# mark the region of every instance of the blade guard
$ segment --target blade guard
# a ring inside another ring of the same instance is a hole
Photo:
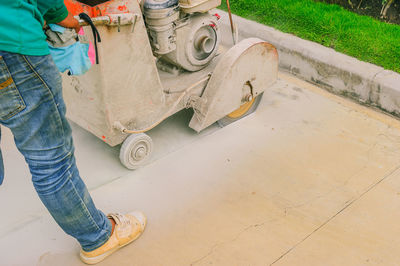
[[[242,103],[244,85],[250,83],[252,87],[252,91],[254,98],[277,81],[278,73],[278,52],[274,46],[264,41],[257,38],[250,38],[242,41],[226,52],[214,71],[206,88],[195,109],[195,113],[191,120],[189,126],[193,129],[199,132],[240,107]]]

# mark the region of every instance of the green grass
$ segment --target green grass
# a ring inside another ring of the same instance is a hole
[[[301,38],[313,41],[364,61],[372,63],[400,73],[400,26],[388,24],[366,16],[361,16],[346,10],[337,5],[331,5],[310,0],[230,0],[232,12],[238,15],[270,26],[284,32],[291,33]],[[226,4],[224,3],[221,8],[226,10]]]

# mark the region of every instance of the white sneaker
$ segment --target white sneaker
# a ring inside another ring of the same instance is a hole
[[[109,214],[107,218],[112,218],[115,222],[114,232],[113,233],[107,242],[100,247],[90,252],[86,252],[81,249],[80,253],[80,257],[83,262],[87,264],[95,264],[100,262],[113,253],[119,249],[131,243],[139,237],[143,232],[145,228],[147,220],[144,214],[140,212],[134,212],[129,214],[124,215],[118,214]]]

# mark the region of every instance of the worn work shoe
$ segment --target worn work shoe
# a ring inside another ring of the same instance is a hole
[[[86,252],[81,249],[80,253],[80,257],[83,262],[87,264],[95,264],[100,262],[113,253],[119,249],[127,245],[137,239],[141,235],[145,228],[146,224],[146,218],[144,214],[140,212],[135,212],[128,214],[124,215],[116,214],[109,214],[107,218],[112,218],[115,222],[115,226],[114,231],[108,241],[100,247],[90,252]]]

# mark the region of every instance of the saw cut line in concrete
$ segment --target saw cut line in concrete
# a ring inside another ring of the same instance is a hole
[[[327,220],[313,231],[309,234],[303,239],[299,242],[297,243],[288,250],[274,261],[269,265],[274,265],[291,252],[297,247],[310,238],[313,234],[317,232],[334,219],[354,203],[360,199],[366,194],[376,187],[378,185],[383,182],[388,178],[389,178],[397,173],[400,173],[400,166],[399,166],[385,176],[380,180],[374,184],[364,192],[358,197],[347,204],[340,210],[334,215]]]
[[[178,113],[149,133],[157,144],[155,160],[146,167],[133,172],[124,169],[116,157],[117,150],[106,145],[86,131],[74,126],[77,163],[98,207],[106,212],[118,211],[123,212],[140,209],[145,211],[149,219],[148,229],[141,239],[105,260],[102,265],[236,265],[269,265],[308,235],[313,234],[280,260],[276,265],[294,265],[286,262],[301,258],[305,265],[315,265],[322,261],[326,264],[337,261],[337,256],[346,255],[347,248],[340,249],[332,240],[332,233],[346,240],[354,223],[360,223],[358,234],[350,237],[356,240],[342,244],[351,247],[352,265],[363,264],[366,259],[386,261],[386,265],[398,261],[399,245],[392,246],[390,257],[385,251],[398,234],[391,221],[392,211],[385,213],[376,197],[385,199],[385,210],[394,210],[398,201],[395,194],[400,188],[390,177],[369,191],[365,192],[400,165],[400,122],[388,116],[329,93],[324,90],[286,74],[280,74],[278,83],[266,92],[257,112],[222,129],[214,127],[199,136],[186,127],[192,114]],[[46,212],[34,193],[24,161],[13,148],[13,142],[9,132],[5,131],[1,141],[8,173],[0,194],[0,201],[10,203],[0,205],[0,212],[8,214],[8,219],[2,219],[0,226],[4,231],[0,238],[1,263],[5,265],[81,265],[77,253],[79,246],[73,239],[66,237]],[[356,205],[358,216],[379,214],[380,220],[364,225],[353,216]],[[373,236],[380,241],[366,246],[362,238],[369,235],[368,230],[373,230]],[[28,220],[35,213],[39,218],[9,231],[18,221]],[[311,233],[336,214],[338,215],[315,233]],[[363,196],[341,212],[342,208],[364,193]],[[337,252],[328,252],[331,243]],[[314,256],[303,256],[312,251]],[[362,204],[368,198],[370,205]]]

